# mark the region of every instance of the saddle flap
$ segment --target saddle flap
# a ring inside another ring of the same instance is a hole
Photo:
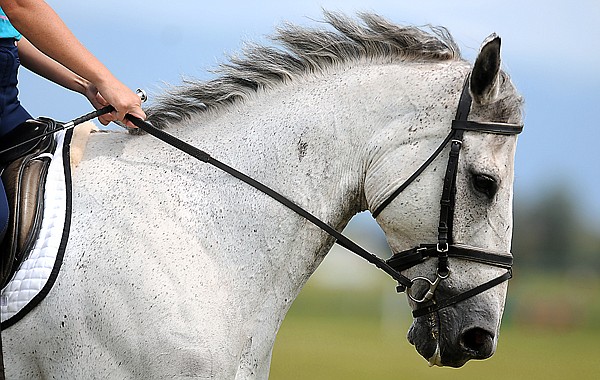
[[[33,239],[32,234],[35,230],[36,222],[43,208],[43,192],[49,161],[50,163],[50,156],[30,154],[11,163],[4,171],[2,178],[5,184],[5,189],[11,212],[7,234],[8,238],[12,237],[17,252],[20,252],[27,248],[29,242]]]
[[[10,209],[8,226],[4,240],[1,245],[2,263],[0,270],[0,284],[4,286],[20,263],[32,248],[41,226],[44,201],[44,189],[49,166],[51,161],[51,154],[54,150],[56,145],[53,137],[49,136],[37,142],[35,147],[24,155],[7,164],[2,173],[2,179]],[[52,127],[48,125],[41,130],[46,131]],[[36,120],[36,124],[42,122]]]

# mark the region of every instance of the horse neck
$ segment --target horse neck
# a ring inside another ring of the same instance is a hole
[[[412,94],[407,92],[423,79],[427,70],[409,70],[399,65],[359,66],[327,76],[311,77],[259,93],[244,102],[228,106],[224,109],[199,115],[182,124],[170,127],[173,133],[209,152],[214,157],[276,190],[338,230],[342,230],[354,214],[366,209],[365,176],[373,158],[373,152],[385,150],[386,139],[373,139],[397,120],[420,111],[421,103],[429,94]],[[210,169],[203,176],[204,183],[189,191],[206,192],[207,184],[217,189],[224,203],[209,206],[221,209],[215,215],[232,215],[234,227],[227,226],[227,232],[219,234],[219,239],[229,240],[218,246],[229,253],[217,252],[212,259],[222,260],[229,283],[243,285],[239,292],[244,294],[251,288],[262,294],[258,301],[268,298],[269,289],[276,289],[272,296],[277,299],[265,313],[273,313],[275,307],[284,313],[330,247],[334,244],[334,240],[299,216],[236,180]],[[393,145],[407,144],[408,134],[401,128],[394,133]],[[245,297],[240,303],[248,303],[247,310],[256,310],[251,297]],[[270,275],[247,278],[247,273],[266,273]],[[273,314],[274,321],[284,316]]]
[[[368,151],[366,147],[374,126],[363,108],[356,108],[360,95],[347,90],[343,103],[339,101],[340,91],[335,81],[321,78],[308,78],[296,83],[260,93],[240,104],[230,106],[223,110],[209,112],[175,128],[176,134],[197,142],[214,157],[272,188],[336,228],[343,228],[352,216],[366,208],[363,187]]]

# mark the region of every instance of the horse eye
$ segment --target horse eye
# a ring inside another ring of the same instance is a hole
[[[496,180],[492,177],[488,175],[482,174],[473,174],[472,182],[475,190],[485,195],[489,198],[493,198],[496,193],[498,189],[498,185]]]

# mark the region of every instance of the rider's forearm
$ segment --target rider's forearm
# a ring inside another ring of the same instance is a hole
[[[89,81],[76,74],[40,51],[34,46],[24,37],[18,43],[19,58],[23,66],[37,74],[68,89],[85,95],[90,85]]]
[[[67,27],[57,14],[44,1],[36,0],[14,0],[0,2],[3,9],[15,27],[34,45],[41,51],[75,73],[100,87],[102,83],[114,80],[113,76],[107,68],[83,46]]]
[[[116,110],[109,114],[104,115],[99,119],[104,125],[113,120],[125,121],[129,126],[134,125],[124,118],[129,113],[145,120],[145,114],[141,108],[141,102],[139,97],[125,85],[114,77],[106,67],[81,44],[51,7],[41,0],[0,0],[0,5],[13,25],[25,37],[38,49],[46,55],[81,77],[90,82],[97,94],[88,93],[88,98],[96,108],[110,104]]]

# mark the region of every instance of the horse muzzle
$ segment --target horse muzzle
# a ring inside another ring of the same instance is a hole
[[[470,360],[479,360],[486,359],[492,356],[496,349],[499,322],[500,316],[493,315],[492,311],[485,311],[477,307],[474,302],[466,302],[460,305],[455,305],[421,317],[415,318],[407,336],[410,343],[414,345],[419,354],[425,358],[431,366],[435,365],[440,366],[460,367]]]

